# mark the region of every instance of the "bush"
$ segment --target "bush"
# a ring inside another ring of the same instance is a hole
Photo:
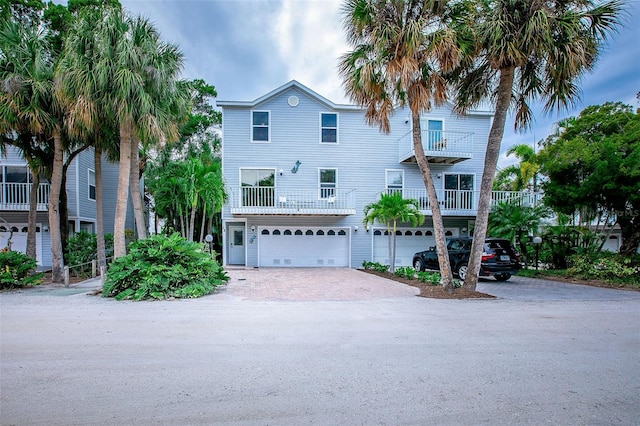
[[[389,269],[389,265],[384,265],[377,262],[373,262],[363,261],[363,269],[368,270],[373,270],[379,272],[387,272]]]
[[[441,275],[437,272],[429,272],[425,271],[423,272],[417,272],[417,277],[420,282],[424,283],[428,283],[431,285],[436,286],[440,284],[441,282]]]
[[[41,283],[43,278],[43,273],[34,273],[36,266],[36,261],[22,253],[14,251],[1,250],[0,253],[0,289],[37,285]]]
[[[622,284],[624,283],[635,284],[640,288],[640,256],[624,256],[614,253],[603,253],[595,255],[591,254],[582,254],[571,256],[569,260],[569,266],[567,273],[582,279],[596,279],[615,282]]]
[[[91,270],[90,262],[97,259],[97,238],[96,234],[89,233],[85,231],[81,231],[69,239],[64,255],[64,259],[65,265],[74,266],[83,265],[74,269],[75,274],[87,275]],[[106,258],[113,257],[113,234],[105,234],[105,246]]]
[[[146,299],[163,299],[171,297],[186,298],[193,298],[212,293],[217,287],[230,279],[223,269],[209,254],[202,250],[202,245],[184,239],[177,232],[169,236],[157,235],[131,243],[128,254],[113,261],[107,273],[102,293],[104,297],[114,297],[118,300],[127,299],[141,300]]]
[[[415,278],[415,276],[416,272],[414,268],[410,267],[399,267],[394,271],[394,275],[411,280]]]

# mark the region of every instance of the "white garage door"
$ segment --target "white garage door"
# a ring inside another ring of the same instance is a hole
[[[258,232],[259,254],[259,266],[286,267],[349,267],[349,230],[345,228],[280,227],[261,227]]]
[[[9,224],[7,225],[0,226],[0,249],[3,249],[11,245],[11,250],[23,253],[26,253],[27,235],[27,226],[24,224]],[[42,236],[40,232],[40,228],[39,225],[36,229],[36,255],[37,265],[42,265]]]
[[[416,252],[426,250],[435,245],[435,239],[432,229],[403,228],[396,231],[396,266],[411,266],[413,257]],[[384,229],[375,229],[373,235],[373,261],[386,265],[390,265],[389,256],[389,236]],[[460,231],[456,228],[446,228],[445,232],[447,236],[457,236]]]

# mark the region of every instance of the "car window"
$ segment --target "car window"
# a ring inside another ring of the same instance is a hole
[[[453,240],[450,247],[450,250],[461,250],[463,247],[463,242],[458,240]]]

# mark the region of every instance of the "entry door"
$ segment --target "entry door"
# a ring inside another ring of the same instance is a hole
[[[245,265],[245,253],[244,230],[244,225],[240,226],[229,226],[229,253],[228,264]]]

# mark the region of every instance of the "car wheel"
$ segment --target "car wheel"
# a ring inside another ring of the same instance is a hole
[[[512,274],[506,273],[502,274],[497,274],[493,277],[498,281],[506,281],[510,279],[511,275]]]
[[[465,279],[467,273],[468,265],[465,263],[464,263],[458,266],[457,273],[460,279],[463,280]]]
[[[420,272],[424,271],[425,265],[423,260],[419,258],[415,258],[413,262],[413,266],[416,271]]]

